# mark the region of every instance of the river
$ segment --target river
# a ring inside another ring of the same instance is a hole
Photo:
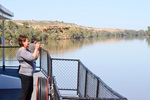
[[[115,39],[113,38],[107,39],[103,38],[105,39],[96,39],[74,40],[58,40],[56,41],[52,40],[45,42],[43,42],[44,46],[44,48],[48,50],[53,58],[62,58],[79,59],[83,62],[85,66],[98,76],[109,86],[114,90],[125,97],[129,100],[150,100],[150,94],[149,96],[150,90],[150,43],[149,39],[144,38],[128,39]]]
[[[109,86],[114,90],[130,100],[150,100],[150,94],[149,96],[150,90],[150,48],[148,39],[144,38],[140,39],[92,39],[72,41],[68,40],[55,41],[53,45],[53,42],[50,43],[51,49],[48,49],[52,57],[57,58],[68,58],[79,59],[94,73],[98,76]],[[48,47],[50,46],[45,46]]]

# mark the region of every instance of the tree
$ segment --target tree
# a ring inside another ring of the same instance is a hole
[[[0,29],[0,37],[2,37],[2,29]]]
[[[6,30],[5,35],[5,39],[9,41],[12,40],[12,36],[13,37],[11,32],[12,31]]]
[[[7,26],[7,30],[11,31],[13,33],[11,34],[17,33],[18,27],[18,26],[15,22],[11,21],[8,21],[6,28]]]
[[[27,22],[23,22],[23,26],[26,28],[30,27],[29,26],[29,23]]]
[[[48,33],[42,33],[41,36],[42,40],[47,40],[48,38]]]
[[[150,36],[150,26],[148,26],[148,28],[147,35]]]

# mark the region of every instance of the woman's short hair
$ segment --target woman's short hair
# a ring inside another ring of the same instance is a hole
[[[21,48],[23,45],[24,47],[23,42],[27,41],[25,40],[29,38],[28,37],[24,35],[19,35],[19,36],[17,41]]]

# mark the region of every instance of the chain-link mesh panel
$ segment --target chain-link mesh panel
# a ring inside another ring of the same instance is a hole
[[[3,48],[4,47],[0,47],[0,52],[1,50],[0,55],[0,66],[4,65],[3,64],[3,49],[5,53],[5,65],[6,67],[10,67],[19,66],[19,62],[17,60],[16,54],[19,48],[18,46],[6,46]]]
[[[54,60],[53,58],[52,62],[53,74],[56,78],[56,83],[57,81],[58,88],[63,89],[77,89],[77,79],[78,65],[78,61],[64,60],[66,59],[58,60]]]
[[[41,48],[41,53],[40,58],[41,56],[40,60],[41,58],[41,67],[43,71],[47,74],[48,74],[47,64],[48,66],[47,59],[47,51],[46,51],[42,49]]]
[[[5,60],[17,60],[16,54],[19,48],[13,47],[15,48],[11,47],[6,47],[5,50]]]
[[[103,98],[114,98],[119,99],[119,97],[115,95],[115,94],[111,92],[105,84],[101,82],[99,82],[99,92],[98,97]]]
[[[5,60],[5,66],[16,66],[16,63],[19,67],[19,63],[17,59],[16,54],[19,48],[13,47],[15,48],[11,47],[7,47],[9,48],[5,48],[5,58],[6,62]]]
[[[86,74],[86,70],[81,63],[80,65],[79,69],[80,67],[79,72],[79,93],[81,97],[84,97],[85,89],[85,80]]]
[[[86,93],[86,97],[96,97],[97,85],[97,78],[95,78],[95,76],[89,72],[87,74],[87,86]]]
[[[107,98],[113,100],[125,100],[127,99],[121,96],[110,88],[100,79],[91,72],[80,62],[79,71],[79,89],[78,89],[79,91],[78,92],[81,98],[82,97],[88,97],[97,98],[98,95],[98,98],[102,98],[100,99]]]

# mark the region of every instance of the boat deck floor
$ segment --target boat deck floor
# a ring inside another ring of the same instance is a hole
[[[20,96],[21,89],[0,89],[0,100],[19,100],[19,96]],[[35,100],[36,98],[36,87],[38,75],[40,77],[45,77],[43,73],[41,71],[37,71],[35,72],[33,78],[34,76],[34,90],[33,91],[31,100]],[[2,70],[2,68],[0,68],[0,74],[8,75],[11,76],[15,77],[19,77],[19,75],[17,69],[5,69],[5,71]]]

